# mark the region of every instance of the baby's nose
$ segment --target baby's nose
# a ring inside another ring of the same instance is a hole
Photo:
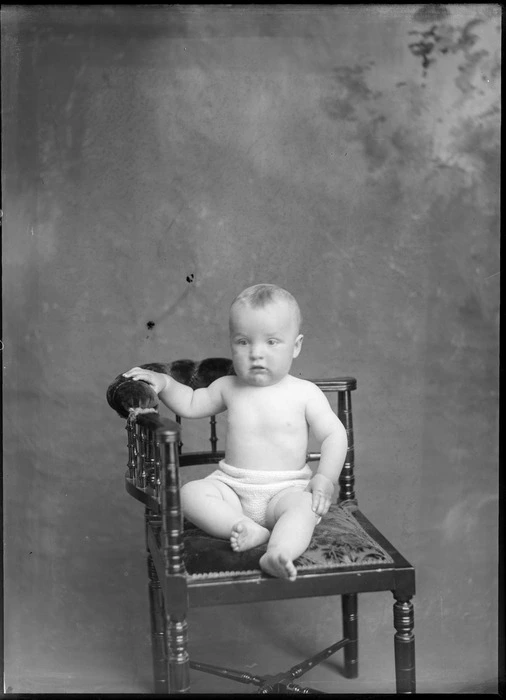
[[[262,357],[263,355],[263,351],[261,346],[259,345],[252,345],[251,348],[251,357],[254,359],[258,359]]]

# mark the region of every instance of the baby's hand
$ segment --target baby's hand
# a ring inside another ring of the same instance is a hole
[[[145,369],[135,367],[123,374],[124,377],[137,381],[141,381],[145,382],[151,386],[157,395],[167,387],[167,376],[164,374]]]
[[[330,479],[322,474],[316,473],[310,481],[307,487],[308,491],[312,492],[312,509],[317,515],[322,516],[328,512],[334,492],[334,485]]]

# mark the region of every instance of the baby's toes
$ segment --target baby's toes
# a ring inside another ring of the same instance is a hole
[[[230,537],[230,542],[232,549],[237,550],[241,539],[241,535],[242,525],[235,525],[232,529]]]

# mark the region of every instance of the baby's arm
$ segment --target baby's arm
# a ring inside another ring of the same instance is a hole
[[[321,457],[318,469],[308,487],[313,493],[313,510],[319,515],[323,515],[328,511],[335,488],[345,461],[348,446],[346,431],[342,423],[331,408],[327,399],[322,391],[316,385],[311,385],[306,406],[306,419],[311,430],[320,444]]]
[[[227,409],[223,394],[224,386],[230,378],[222,377],[216,380],[208,388],[193,389],[177,381],[169,375],[135,367],[122,375],[128,378],[138,381],[144,381],[152,387],[159,397],[175,414],[185,418],[200,418],[215,415]]]

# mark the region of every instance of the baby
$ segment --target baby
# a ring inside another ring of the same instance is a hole
[[[321,390],[311,382],[289,375],[293,359],[299,355],[303,339],[300,333],[301,316],[298,304],[289,292],[272,284],[259,284],[244,290],[232,303],[229,323],[232,358],[236,375],[220,377],[208,387],[194,390],[169,376],[136,367],[125,373],[125,377],[147,382],[174,413],[185,418],[207,417],[227,410],[228,421],[225,458],[216,470],[206,477],[186,483],[181,490],[182,507],[186,518],[204,531],[218,538],[230,539],[232,550],[243,551],[267,542],[267,550],[260,560],[260,567],[270,575],[295,580],[297,571],[293,561],[309,547],[315,526],[328,510],[346,456],[347,446],[346,431]],[[306,462],[309,428],[320,444],[321,458],[314,476]]]

